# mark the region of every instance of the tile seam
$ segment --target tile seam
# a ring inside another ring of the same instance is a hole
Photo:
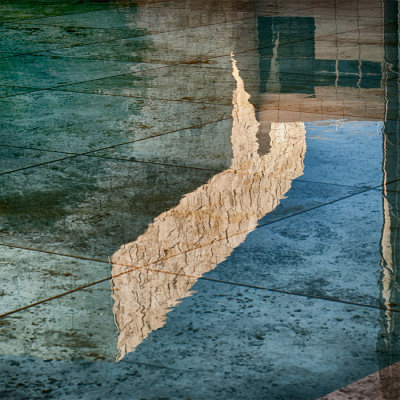
[[[0,315],[0,319],[19,312],[56,299],[64,296],[110,280],[126,274],[140,270],[155,272],[187,277],[194,279],[218,282],[218,280],[201,276],[193,276],[166,271],[150,269],[147,265],[143,267],[134,267],[133,269],[114,275],[110,275],[104,278],[79,287],[19,308]],[[297,292],[287,291],[282,289],[270,288],[265,288],[260,286],[234,282],[224,281],[220,282],[237,286],[251,287],[262,290],[281,293],[327,301],[336,302],[347,304],[356,305],[360,307],[379,309],[391,312],[400,312],[400,310],[367,304],[360,303],[323,296],[310,295]],[[275,224],[288,219],[344,200],[373,190],[374,188],[369,188],[331,201],[277,220],[258,225],[256,229]],[[209,246],[213,243],[228,239],[224,237],[211,242],[179,253],[166,257],[148,265],[154,265],[160,262],[200,248]],[[84,260],[93,261],[110,264],[110,261],[80,257],[71,256],[49,251],[42,251],[35,249],[29,249],[29,250],[62,256],[66,257],[77,258]],[[0,246],[7,247],[24,249],[24,248],[16,246],[10,244],[0,243]],[[230,235],[229,238],[245,233],[247,232],[240,232]],[[128,268],[133,266],[120,265]],[[391,183],[399,181],[399,178]],[[380,185],[375,188],[382,186]]]

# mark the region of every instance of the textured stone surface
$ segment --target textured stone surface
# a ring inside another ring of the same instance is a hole
[[[293,400],[369,398],[398,400],[398,364],[400,360],[399,185],[399,2],[392,0],[294,0],[219,0],[4,0],[0,5],[0,381],[0,398],[9,400],[36,399],[152,399]]]
[[[8,354],[17,352],[21,356],[3,355],[1,365],[2,398],[11,399],[15,392],[29,398],[78,398],[93,399],[105,397],[129,399],[151,398],[203,399],[208,397],[263,399],[269,396],[275,399],[299,399],[318,398],[340,386],[357,380],[377,370],[376,350],[379,325],[379,311],[352,306],[291,296],[279,295],[236,286],[200,281],[193,287],[195,293],[167,315],[167,325],[153,332],[131,353],[118,363],[110,361],[117,355],[117,334],[110,306],[111,297],[102,296],[101,291],[110,293],[109,281],[95,289],[78,292],[71,298],[66,297],[6,319],[0,328],[8,340],[1,345]],[[390,354],[383,350],[379,359],[389,358]],[[55,316],[48,311],[52,309],[59,311]],[[49,394],[41,391],[50,389]],[[92,310],[89,317],[86,310]]]
[[[136,99],[94,95],[89,94],[43,91],[39,92],[2,99],[0,112],[1,124],[0,143],[10,145],[47,150],[52,150],[79,153],[127,143],[146,138],[197,126],[230,117],[231,107],[227,106],[222,106],[216,109],[213,105],[178,102],[169,102],[145,99]],[[229,137],[229,131],[225,134]]]

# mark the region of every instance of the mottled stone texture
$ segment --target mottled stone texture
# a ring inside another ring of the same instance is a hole
[[[392,0],[247,0],[3,0],[0,5],[0,346],[0,398],[9,400],[36,399],[130,399],[214,399],[267,400],[358,399],[399,400],[398,374],[400,357],[399,194],[400,167],[399,138],[399,2]]]

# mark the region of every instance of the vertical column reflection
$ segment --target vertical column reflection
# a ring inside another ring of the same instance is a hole
[[[397,76],[399,71],[399,32],[398,15],[399,11],[398,2],[393,0],[383,0],[384,14],[384,79],[385,101],[385,118],[383,128],[383,183],[388,184],[400,178],[400,146],[399,103],[399,81]],[[389,187],[384,186],[382,199],[383,205],[383,225],[380,248],[381,258],[381,278],[380,282],[382,303],[388,308],[400,308],[400,207],[399,182],[394,182]],[[399,339],[400,333],[400,313],[382,311],[381,318],[381,329],[377,343],[377,355],[380,369],[399,361],[400,357]],[[381,391],[384,399],[389,399],[393,400],[400,399],[400,370],[398,366],[394,365],[379,372]]]

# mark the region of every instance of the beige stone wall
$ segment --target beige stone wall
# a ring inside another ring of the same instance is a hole
[[[237,85],[233,98],[233,113],[232,142],[233,156],[231,167],[216,175],[206,184],[184,197],[177,206],[157,217],[144,234],[134,242],[123,245],[112,257],[114,278],[112,284],[115,320],[120,333],[118,341],[119,359],[135,349],[152,331],[161,327],[165,324],[167,314],[181,299],[190,295],[190,290],[197,279],[226,259],[236,247],[244,241],[248,233],[256,228],[258,220],[275,208],[291,187],[291,181],[303,173],[303,161],[306,149],[304,123],[270,124],[270,148],[268,153],[260,156],[257,136],[259,125],[235,62],[233,60],[233,72]],[[136,268],[143,268],[136,272],[127,272]]]
[[[260,114],[260,121],[276,122],[311,121],[316,121],[338,119],[361,120],[373,120],[382,121],[385,117],[385,104],[382,88],[372,89],[364,89],[344,87],[315,87],[315,97],[311,97],[303,94],[283,94],[279,93],[265,94],[260,96],[260,100],[261,108],[266,111]]]

